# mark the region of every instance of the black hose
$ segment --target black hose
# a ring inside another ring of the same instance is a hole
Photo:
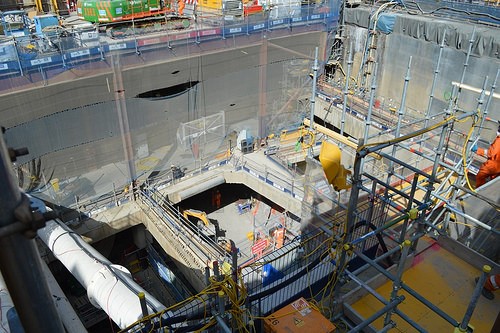
[[[353,230],[357,229],[357,228],[368,224],[369,228],[374,231],[377,229],[375,225],[373,223],[364,221],[359,221],[361,222],[356,223],[353,229]],[[376,233],[376,237],[384,253],[388,252],[388,249],[383,238],[380,233]],[[391,258],[387,257],[386,261],[387,261],[388,266],[392,266],[393,262]]]

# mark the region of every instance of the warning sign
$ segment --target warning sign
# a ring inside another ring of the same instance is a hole
[[[300,298],[300,299],[296,301],[291,304],[293,308],[303,316],[305,316],[310,313],[312,312],[308,303],[304,298]]]
[[[298,318],[294,317],[294,322],[295,326],[300,327],[304,326],[305,322],[302,320]]]
[[[251,247],[251,253],[259,258],[261,257],[264,250],[269,245],[267,239],[262,239],[258,241]]]

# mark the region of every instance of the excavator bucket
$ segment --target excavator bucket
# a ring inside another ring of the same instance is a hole
[[[333,185],[334,189],[337,191],[344,189],[348,189],[352,186],[347,183],[347,175],[351,174],[351,171],[347,170],[341,164],[341,152],[338,146],[332,143],[323,140],[320,151],[319,159],[325,173],[327,179],[329,183]]]

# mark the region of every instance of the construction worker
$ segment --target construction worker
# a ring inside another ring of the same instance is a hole
[[[489,300],[493,300],[495,297],[493,292],[494,292],[499,289],[500,283],[500,274],[496,274],[494,275],[490,275],[486,280],[484,283],[482,290],[482,295]],[[476,280],[475,278],[476,284],[479,279],[480,278],[476,278]]]
[[[178,3],[178,13],[181,17],[182,16],[184,11],[185,5],[185,1],[183,0],[179,0]]]
[[[221,205],[221,194],[217,188],[215,198],[216,208],[219,209]]]
[[[487,158],[487,161],[482,164],[476,176],[476,188],[482,186],[488,181],[500,175],[500,120],[499,125],[495,139],[488,149],[478,148],[476,143],[471,149],[471,151],[480,155]]]

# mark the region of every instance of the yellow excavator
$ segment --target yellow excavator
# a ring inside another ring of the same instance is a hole
[[[220,230],[218,221],[213,219],[208,218],[207,214],[203,211],[192,209],[188,209],[183,211],[183,215],[185,219],[189,221],[197,224],[198,228],[203,229],[207,229],[214,233],[215,237],[216,237],[215,241],[230,254],[235,249],[235,245],[233,241],[224,237],[225,231],[224,230]],[[197,222],[189,218],[191,217],[196,218]],[[203,222],[203,226],[200,227],[199,222]]]
[[[199,220],[195,222],[202,221],[205,226],[207,227],[211,224],[210,220],[205,212],[193,209],[187,209],[189,210],[184,210],[183,213],[184,218],[192,222],[194,222],[188,217],[193,217],[197,219]]]
[[[187,209],[183,211],[183,215],[185,219],[195,224],[200,229],[207,231],[208,233],[207,236],[209,236],[208,234],[213,234],[217,239],[221,234],[218,221],[213,219],[208,218],[207,214],[203,211],[192,209]]]

